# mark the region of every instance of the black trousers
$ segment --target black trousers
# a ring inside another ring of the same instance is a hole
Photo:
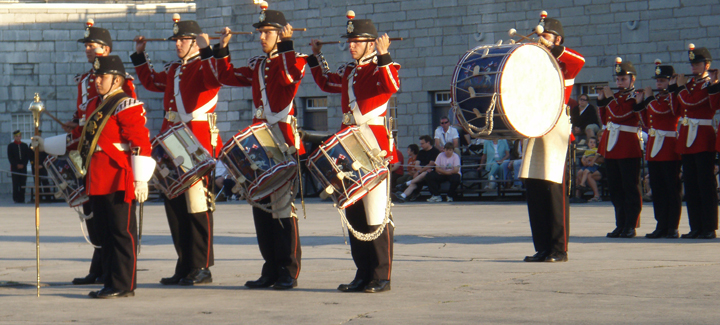
[[[12,184],[13,198],[14,202],[18,202],[23,203],[25,202],[25,189],[22,187],[26,185],[27,177],[26,175],[12,174]],[[24,170],[18,170],[10,169],[14,173],[24,173]]]
[[[611,199],[614,206],[616,222],[616,227],[624,229],[636,229],[639,225],[639,219],[642,207],[642,199],[639,187],[640,164],[641,158],[627,158],[623,159],[605,159],[608,183]]]
[[[714,164],[715,152],[701,152],[694,154],[686,154],[682,155],[683,176],[685,192],[685,197],[691,231],[697,230],[703,232],[713,231],[718,229],[718,208],[717,187],[716,180],[714,176]]]
[[[109,259],[103,259],[102,248],[94,248],[90,266],[89,273],[94,274],[99,277],[105,275],[104,273],[109,270]],[[102,246],[102,238],[103,230],[100,222],[97,222],[98,218],[93,214],[93,218],[86,220],[88,235],[91,243],[96,246]],[[92,202],[89,201],[83,205],[83,212],[86,216],[92,213]]]
[[[274,219],[272,214],[253,206],[253,217],[255,226],[259,249],[264,260],[261,275],[276,278],[281,275],[289,275],[295,279],[298,278],[301,267],[301,257],[302,253],[299,236],[298,225],[298,221],[296,217]],[[259,202],[265,204],[270,203],[270,197]]]
[[[378,238],[369,242],[360,240],[356,238],[349,232],[349,236],[351,249],[351,254],[357,268],[355,279],[362,279],[368,281],[373,280],[390,280],[392,268],[393,250],[393,240],[394,230],[392,224],[388,224]],[[369,233],[378,229],[379,225],[372,226],[367,224],[363,201],[361,199],[351,206],[345,209],[345,213],[348,220],[355,230],[365,233]]]
[[[183,277],[187,276],[193,269],[202,268],[208,268],[214,264],[213,237],[213,217],[212,212],[189,213],[186,201],[186,196],[183,194],[171,200],[165,197],[164,204],[167,217],[173,242],[178,258],[174,274]]]
[[[106,195],[90,196],[90,200],[94,213],[94,217],[97,228],[101,230],[102,252],[103,256],[107,258],[109,268],[105,283],[105,287],[128,291],[135,290],[137,281],[137,272],[136,268],[137,258],[137,229],[134,202],[131,204],[124,201],[125,191],[119,191],[114,193]]]
[[[569,224],[570,217],[566,182],[570,176],[566,173],[570,170],[566,167],[566,171],[562,185],[545,180],[525,178],[525,183],[527,191],[527,200],[530,223],[534,247],[537,252],[567,252],[568,248]]]
[[[680,172],[681,161],[648,161],[648,167],[650,179],[650,184],[653,200],[654,214],[657,221],[656,229],[664,230],[667,229],[678,229],[681,214],[682,202]]]
[[[456,190],[461,182],[461,178],[459,174],[444,175],[434,171],[429,173],[426,177],[426,181],[430,191],[433,196],[440,196],[440,187],[443,182],[449,182],[450,186],[448,192],[448,197],[455,198],[456,196]]]

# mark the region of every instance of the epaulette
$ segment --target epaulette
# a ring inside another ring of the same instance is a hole
[[[136,106],[141,104],[143,103],[133,98],[126,98],[120,103],[116,109],[114,114],[116,115],[122,111],[128,108]]]
[[[74,78],[74,82],[76,83],[80,83],[82,80],[83,75],[81,74],[77,74]]]
[[[308,55],[303,53],[295,52],[296,56],[296,57],[300,57],[304,58],[310,56]]]
[[[181,64],[181,60],[176,60],[165,64],[164,66],[164,70],[166,71],[170,71],[169,70],[173,64]]]
[[[356,65],[356,63],[354,62],[349,62],[351,63],[346,63],[339,66],[337,72],[340,76],[344,75],[346,69],[353,69]]]
[[[265,56],[255,56],[248,59],[248,67],[253,71],[258,62],[264,60]]]
[[[128,73],[126,71],[125,78],[127,80],[134,80],[134,77]]]

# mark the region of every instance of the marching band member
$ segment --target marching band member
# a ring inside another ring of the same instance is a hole
[[[684,74],[677,74],[677,84],[680,88],[677,97],[678,106],[676,114],[681,117],[681,125],[675,150],[681,155],[686,204],[691,232],[680,237],[685,238],[692,238],[711,239],[716,238],[716,230],[718,226],[718,209],[717,186],[714,174],[714,161],[716,153],[716,135],[712,123],[715,112],[720,106],[719,87],[717,81],[717,72],[708,73],[712,59],[709,51],[704,47],[695,49],[694,45],[690,44],[688,55],[693,76],[688,82]]]
[[[218,98],[218,92],[221,86],[213,74],[212,49],[200,51],[195,39],[202,31],[196,21],[175,21],[173,35],[168,39],[175,41],[176,50],[179,60],[166,64],[163,71],[157,71],[153,69],[145,52],[146,42],[143,36],[136,36],[136,51],[131,57],[138,77],[145,88],[150,91],[164,93],[164,104],[165,118],[160,129],[163,132],[180,123],[185,123],[205,149],[216,157],[222,145],[220,138],[212,139],[207,114],[214,112]],[[178,258],[173,276],[159,281],[165,285],[193,285],[213,282],[209,268],[214,264],[213,241],[213,215],[208,206],[207,189],[208,180],[204,179],[191,187],[188,191],[174,199],[165,199],[165,208],[171,233]],[[213,152],[213,145],[218,149]]]
[[[635,237],[642,206],[641,194],[639,188],[639,177],[642,152],[638,136],[640,116],[634,109],[637,103],[634,85],[637,73],[632,62],[628,61],[623,62],[618,56],[614,68],[616,84],[620,89],[615,95],[607,85],[603,88],[598,97],[598,103],[601,120],[606,126],[606,130],[603,134],[598,153],[605,157],[610,193],[615,212],[616,228],[606,236],[614,238],[620,237],[627,238]]]
[[[107,261],[108,273],[102,290],[90,292],[89,296],[95,298],[113,298],[134,296],[137,280],[137,227],[135,219],[135,201],[144,202],[148,195],[148,182],[155,168],[155,161],[150,156],[151,148],[143,103],[128,96],[121,87],[125,84],[125,71],[121,59],[117,56],[97,56],[94,65],[94,78],[98,97],[91,99],[87,106],[87,121],[84,126],[77,126],[72,133],[72,138],[79,139],[77,150],[82,161],[81,170],[86,170],[85,185],[101,240],[102,254]],[[42,140],[38,139],[39,147],[44,149],[48,154],[59,155],[65,154],[67,135],[61,135]]]
[[[344,115],[342,129],[352,126],[359,126],[362,133],[371,146],[383,151],[391,164],[397,161],[385,122],[388,102],[391,96],[398,91],[400,86],[398,72],[400,65],[393,62],[388,51],[391,42],[386,34],[379,37],[376,29],[371,20],[367,19],[352,20],[354,12],[348,11],[347,33],[341,37],[348,39],[348,47],[354,61],[341,65],[337,72],[331,73],[321,51],[322,44],[314,38],[311,42],[313,55],[307,58],[315,81],[323,91],[331,93],[342,93],[342,111]],[[391,289],[390,281],[392,265],[393,245],[393,229],[391,221],[376,240],[369,242],[361,241],[350,234],[351,254],[358,269],[353,281],[348,284],[341,284],[337,289],[346,292],[356,291],[379,292]],[[372,232],[378,229],[384,222],[388,200],[386,179],[364,197],[345,211],[348,220],[356,230],[364,232]]]
[[[304,148],[296,130],[294,99],[304,74],[307,55],[296,53],[291,38],[293,34],[292,26],[288,24],[282,12],[273,10],[263,10],[257,23],[253,24],[260,34],[260,44],[265,55],[249,58],[247,66],[235,68],[230,61],[228,43],[232,35],[229,28],[224,28],[220,43],[215,52],[218,78],[223,85],[243,87],[252,87],[253,101],[255,108],[253,123],[267,123],[274,134],[282,135],[277,137],[279,141],[283,141],[290,147],[294,147],[298,155],[304,154]],[[292,201],[295,182],[289,182],[267,198],[258,202],[264,205],[272,202],[271,209],[272,213],[254,205],[253,214],[259,248],[264,261],[260,279],[245,282],[245,286],[251,288],[265,288],[271,286],[276,289],[291,289],[296,286],[301,266],[301,250],[298,229],[298,222]],[[197,40],[201,48],[208,46],[208,36],[204,34]]]
[[[524,178],[528,193],[527,198],[529,218],[536,254],[525,257],[524,262],[567,262],[567,253],[569,226],[569,208],[566,181],[570,178],[566,172],[569,161],[568,148],[571,130],[568,114],[561,114],[560,119],[554,128],[543,137],[529,139],[524,151],[520,177]],[[565,84],[564,92],[566,105],[570,98],[575,78],[585,64],[584,58],[577,52],[562,45],[565,39],[561,22],[552,18],[545,18],[547,13],[542,11],[540,25],[544,27],[538,42],[546,47],[557,60],[560,65]]]
[[[680,171],[680,156],[675,150],[677,135],[678,117],[674,108],[678,105],[673,93],[678,90],[675,84],[670,85],[670,80],[675,73],[674,68],[669,65],[661,65],[661,60],[656,60],[656,69],[653,77],[656,81],[656,89],[659,93],[654,97],[652,87],[646,87],[643,94],[638,94],[638,100],[644,97],[642,104],[635,108],[641,110],[642,122],[649,129],[645,157],[648,167],[653,198],[654,215],[657,222],[656,228],[652,233],[646,234],[646,238],[678,238],[678,228],[681,214],[682,202]]]
[[[66,132],[70,132],[78,126],[84,126],[87,114],[86,109],[90,100],[94,99],[98,96],[95,84],[95,79],[94,68],[91,67],[90,71],[78,75],[74,78],[78,88],[77,109],[71,122],[67,122],[63,128]],[[109,31],[103,28],[93,27],[94,23],[93,19],[88,19],[84,36],[84,38],[78,40],[79,43],[83,43],[85,54],[89,63],[93,65],[96,56],[108,56],[112,51],[112,40]],[[103,282],[102,276],[104,276],[101,249],[95,247],[88,276],[73,279],[72,283],[76,285],[99,283]],[[88,235],[91,242],[96,246],[100,245],[99,231],[95,229],[96,218],[91,217],[86,220]],[[123,91],[130,97],[136,99],[135,88],[133,82],[134,78],[130,74],[126,74],[124,83],[122,86]],[[89,216],[91,214],[90,203],[83,204],[84,215]]]

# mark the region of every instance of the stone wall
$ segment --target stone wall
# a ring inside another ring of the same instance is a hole
[[[154,38],[172,36],[172,15],[179,12],[184,19],[195,19],[195,3],[115,4],[0,4],[0,144],[4,145],[0,153],[0,170],[10,170],[5,145],[11,141],[13,126],[10,121],[15,114],[30,114],[27,110],[35,92],[39,93],[49,112],[63,120],[69,120],[74,112],[77,98],[77,87],[73,80],[76,74],[83,73],[92,68],[85,57],[84,48],[77,40],[83,38],[85,23],[88,18],[94,18],[95,26],[109,29],[113,40],[113,53],[125,59],[127,72],[134,74],[129,56],[134,50],[133,38],[140,34]],[[160,127],[162,115],[162,94],[148,92],[136,81],[139,99],[147,103],[150,133],[156,134]],[[153,42],[147,46],[154,63],[162,68],[162,63],[177,59],[172,42]],[[58,124],[44,116],[41,127],[44,136],[56,135],[61,131]],[[11,192],[9,175],[3,173],[0,177],[0,193]],[[30,138],[28,133],[23,138]]]

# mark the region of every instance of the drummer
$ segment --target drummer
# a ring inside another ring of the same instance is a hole
[[[393,62],[388,50],[390,43],[389,37],[385,34],[379,37],[376,29],[371,20],[367,19],[352,20],[354,12],[348,11],[347,34],[341,37],[347,38],[349,51],[355,61],[342,65],[335,73],[330,71],[321,51],[322,45],[319,40],[313,39],[311,43],[313,54],[308,60],[315,81],[324,92],[342,94],[343,129],[353,126],[358,126],[371,147],[377,148],[391,164],[397,161],[385,122],[388,102],[391,96],[398,91],[400,86],[398,72],[400,65]],[[393,233],[392,222],[389,222],[378,238],[370,242],[361,241],[350,234],[351,253],[358,269],[354,279],[348,284],[341,284],[337,289],[344,292],[363,291],[371,293],[391,290],[390,280],[392,267],[393,241]],[[384,181],[364,197],[345,211],[348,220],[355,229],[365,232],[373,232],[383,225],[389,203],[387,195],[388,179]]]
[[[644,97],[643,102],[635,108],[641,110],[643,124],[649,129],[645,155],[650,177],[650,186],[653,196],[654,215],[657,222],[656,229],[651,233],[646,234],[645,238],[678,238],[678,227],[681,215],[682,201],[680,171],[681,162],[679,154],[675,151],[679,116],[674,111],[677,101],[674,94],[678,89],[674,79],[675,72],[673,67],[669,65],[662,65],[661,60],[657,60],[653,78],[655,79],[658,94],[654,95],[652,88],[648,86],[644,89],[644,93],[637,94],[639,99]],[[673,84],[669,83],[673,78]]]
[[[96,57],[101,57],[108,56],[112,51],[112,40],[109,31],[103,28],[94,27],[94,19],[88,19],[86,23],[85,37],[77,41],[84,44],[84,53],[91,66],[90,70],[84,73],[76,75],[74,80],[77,84],[78,95],[76,109],[72,121],[66,122],[63,128],[66,132],[71,132],[76,126],[84,126],[86,117],[91,112],[85,112],[89,102],[98,96],[95,84],[95,77],[93,65]],[[101,248],[95,248],[91,262],[89,273],[84,277],[76,278],[72,280],[73,284],[78,285],[100,283],[104,281],[105,274],[102,259]],[[97,219],[91,217],[86,220],[89,239],[94,245],[99,247],[101,239],[95,224]],[[136,99],[135,88],[133,82],[134,78],[129,74],[126,73],[122,87],[123,91],[132,98]],[[90,202],[83,204],[83,213],[89,217],[91,213]]]
[[[598,95],[598,104],[601,121],[606,124],[606,130],[603,134],[599,148],[599,153],[605,157],[609,189],[615,212],[616,228],[606,236],[614,238],[620,237],[627,238],[635,237],[642,206],[641,194],[639,189],[639,185],[642,151],[638,135],[640,119],[639,114],[633,110],[635,105],[642,101],[642,97],[637,99],[634,85],[637,73],[632,62],[623,60],[618,57],[614,66],[615,81],[619,91],[613,94],[609,86],[605,86]]]
[[[212,139],[207,114],[214,112],[218,98],[218,92],[221,86],[212,73],[212,52],[209,48],[201,52],[196,42],[196,36],[202,33],[201,29],[195,21],[179,21],[174,24],[172,36],[167,39],[175,42],[178,59],[165,65],[164,70],[158,72],[153,69],[145,52],[146,41],[143,36],[136,36],[136,52],[130,55],[138,77],[145,88],[150,91],[164,93],[163,103],[165,114],[161,129],[162,133],[181,123],[185,123],[205,149],[216,157],[222,145],[220,138]],[[212,276],[209,269],[214,263],[213,238],[213,215],[208,205],[208,185],[211,179],[206,178],[192,186],[185,194],[172,199],[165,197],[164,204],[173,241],[178,257],[174,273],[171,277],[161,279],[160,283],[167,285],[188,285],[212,283]]]
[[[712,123],[714,114],[720,107],[720,97],[717,71],[709,71],[712,59],[709,50],[703,47],[697,48],[690,43],[688,54],[690,66],[693,77],[688,81],[683,73],[677,75],[677,84],[680,88],[677,97],[678,106],[676,113],[681,119],[681,124],[676,149],[681,156],[686,203],[690,232],[680,237],[694,239],[715,239],[718,226],[718,208],[717,185],[714,173],[714,164],[716,152],[720,147],[716,140],[716,132]]]
[[[525,257],[524,262],[567,262],[569,222],[569,209],[566,191],[568,178],[569,160],[567,156],[570,135],[569,118],[566,114],[561,114],[561,121],[546,135],[540,138],[531,138],[526,145],[521,168],[520,177],[525,179],[530,223],[536,255]],[[579,53],[562,45],[565,39],[564,31],[560,20],[546,17],[547,13],[542,11],[540,25],[544,28],[538,43],[548,49],[559,63],[564,80],[564,104],[569,101],[575,78],[585,64],[585,60]],[[551,162],[554,156],[567,157],[557,164]]]
[[[274,134],[282,134],[275,137],[295,149],[298,155],[304,154],[304,148],[296,129],[294,99],[303,77],[307,56],[294,51],[292,26],[288,24],[282,12],[273,10],[264,10],[260,15],[259,22],[252,24],[258,30],[261,48],[266,55],[249,58],[247,66],[235,68],[230,61],[228,44],[232,35],[229,27],[224,28],[220,43],[214,53],[217,61],[218,79],[225,85],[241,87],[252,87],[253,101],[255,107],[253,123],[267,123]],[[254,221],[259,248],[264,261],[259,279],[244,283],[247,288],[258,288],[291,289],[296,287],[301,265],[301,251],[298,228],[298,221],[294,206],[291,201],[294,197],[291,191],[295,190],[296,182],[289,182],[269,197],[258,202],[264,206],[272,202],[271,209],[267,211],[258,206],[253,207]],[[201,34],[197,41],[201,48],[208,47],[209,41],[207,34]]]
[[[72,133],[72,137],[79,140],[78,152],[82,160],[82,167],[86,171],[85,184],[100,236],[103,256],[109,268],[102,290],[89,292],[91,298],[116,298],[133,296],[137,283],[137,226],[135,220],[135,201],[144,202],[148,195],[148,182],[155,168],[155,160],[149,157],[151,150],[143,103],[129,97],[123,90],[125,71],[122,60],[117,56],[97,56],[94,61],[95,86],[99,96],[89,102],[87,107],[90,114],[84,127],[77,126]],[[67,134],[39,140],[41,146],[49,155],[65,155]]]

